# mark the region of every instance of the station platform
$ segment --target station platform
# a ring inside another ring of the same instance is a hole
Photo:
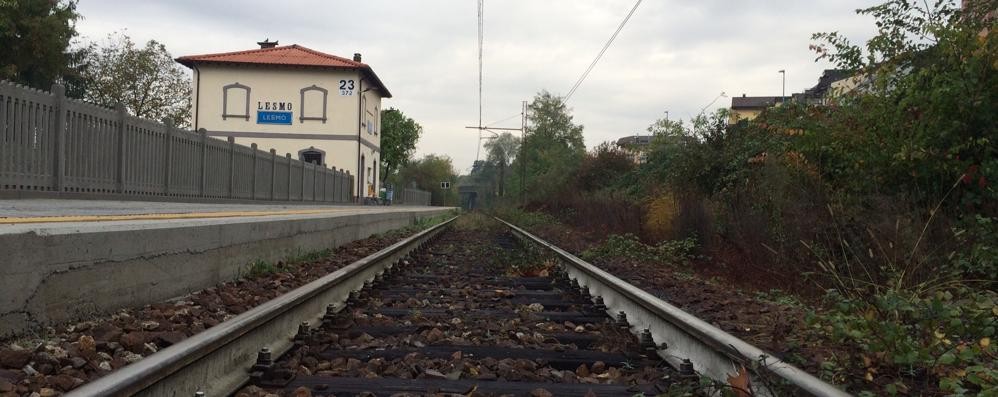
[[[396,206],[322,205],[298,204],[218,204],[162,202],[93,200],[31,199],[18,199],[16,200],[0,200],[0,231],[21,231],[33,228],[24,226],[14,227],[12,225],[35,225],[61,223],[90,222],[155,221],[186,219],[240,218],[303,215],[383,213],[397,212],[430,207]]]
[[[278,204],[220,204],[39,199],[0,200],[0,333],[0,337],[19,334],[48,325],[78,319],[124,307],[162,301],[240,277],[251,263],[257,261],[275,262],[302,253],[328,249],[412,224],[420,219],[452,213],[451,207]]]

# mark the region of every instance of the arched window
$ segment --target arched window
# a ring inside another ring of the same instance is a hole
[[[299,158],[302,162],[311,163],[318,165],[322,165],[326,163],[325,160],[325,152],[319,149],[312,147],[306,149],[298,150]]]
[[[374,113],[374,134],[377,135],[379,134],[380,126],[380,115],[379,106],[375,106]]]
[[[299,108],[301,113],[300,118],[300,123],[309,120],[318,120],[325,124],[327,120],[327,110],[328,90],[314,85],[300,89],[300,104]]]
[[[237,82],[235,83],[223,86],[223,112],[222,116],[223,120],[232,117],[245,119],[247,122],[250,118],[250,87],[241,84]]]

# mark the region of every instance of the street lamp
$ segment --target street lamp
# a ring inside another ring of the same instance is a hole
[[[782,85],[781,98],[781,102],[785,102],[786,97],[785,96],[785,91],[786,71],[784,70],[780,70],[778,71],[782,76]]]
[[[725,92],[722,91],[719,95],[712,100],[712,101],[702,108],[698,115],[699,116],[703,114],[707,108],[714,104],[716,101],[722,97],[727,97],[725,93]]]

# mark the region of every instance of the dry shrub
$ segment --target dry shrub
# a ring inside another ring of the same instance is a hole
[[[644,238],[642,231],[642,207],[625,196],[617,194],[603,193],[587,195],[580,195],[574,194],[565,194],[546,202],[536,202],[526,206],[528,211],[543,211],[554,215],[564,222],[587,232],[592,232],[600,235],[621,234],[629,234],[640,235]]]
[[[676,234],[673,239],[682,239],[693,238],[702,241],[708,240],[713,234],[711,223],[711,217],[707,208],[706,200],[696,195],[681,195],[678,200],[678,211],[677,216],[673,223]]]
[[[679,211],[679,207],[674,195],[670,192],[664,192],[653,196],[646,206],[644,225],[644,231],[647,238],[657,241],[676,238],[676,233],[674,223],[677,217]]]

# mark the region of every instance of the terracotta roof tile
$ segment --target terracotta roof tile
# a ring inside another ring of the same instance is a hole
[[[232,52],[184,56],[176,59],[176,61],[188,67],[201,63],[216,63],[260,65],[296,66],[347,69],[357,69],[371,75],[377,84],[381,86],[384,96],[390,99],[391,95],[369,65],[349,59],[313,50],[293,43],[292,45]]]
[[[186,56],[178,58],[177,61],[189,67],[194,63],[235,63],[304,66],[335,67],[342,68],[362,68],[368,65],[345,58],[324,53],[294,44],[293,45],[233,52]]]

